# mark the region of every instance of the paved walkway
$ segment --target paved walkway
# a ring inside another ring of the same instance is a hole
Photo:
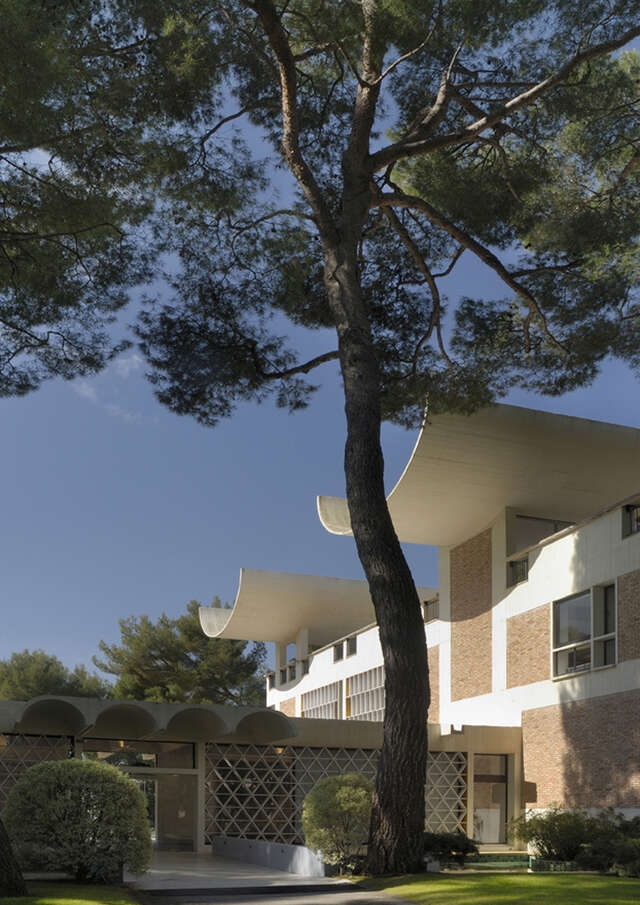
[[[307,887],[317,885],[338,884],[342,882],[325,878],[312,878],[289,873],[242,861],[205,854],[159,852],[154,854],[149,871],[139,877],[125,874],[125,881],[130,882],[138,889],[151,891],[172,890],[244,889],[253,887],[294,886],[298,885]]]
[[[300,893],[240,895],[235,895],[231,889],[228,894],[164,896],[141,891],[137,894],[143,905],[411,905],[407,901],[396,897],[391,898],[382,894],[357,891],[350,886],[347,889],[314,893],[310,888]]]

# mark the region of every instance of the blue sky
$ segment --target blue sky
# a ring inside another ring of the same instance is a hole
[[[191,598],[207,602],[215,595],[233,601],[240,566],[360,578],[362,574],[352,540],[328,535],[317,520],[314,497],[319,493],[343,495],[342,458],[345,426],[341,390],[334,363],[316,373],[324,385],[307,411],[291,416],[270,405],[243,405],[232,419],[211,430],[169,413],[156,402],[144,377],[144,363],[133,349],[97,378],[70,383],[54,382],[27,398],[0,401],[3,441],[0,445],[3,514],[0,659],[16,650],[42,648],[70,664],[89,663],[101,640],[118,640],[118,618],[134,614],[179,614]],[[509,402],[639,427],[638,383],[624,366],[612,362],[594,386],[554,400],[515,392]],[[388,487],[393,485],[410,455],[417,433],[387,426],[383,433]],[[448,291],[491,292],[497,288],[485,267],[461,261],[459,274],[449,282]],[[435,550],[407,545],[406,550],[418,584],[437,584]],[[305,338],[303,355],[332,348],[331,336],[314,333]]]

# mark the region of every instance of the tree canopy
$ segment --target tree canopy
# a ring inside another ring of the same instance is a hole
[[[83,697],[106,698],[111,697],[112,689],[109,683],[94,673],[89,673],[85,666],[79,664],[70,670],[55,656],[41,650],[15,652],[8,658],[0,661],[0,699],[22,701],[46,694]]]
[[[187,612],[173,619],[163,613],[155,622],[145,615],[138,617],[133,616],[119,620],[121,639],[119,644],[100,643],[101,657],[94,657],[95,666],[116,677],[114,695],[117,699],[218,704],[264,705],[265,645],[225,639],[209,639],[203,632],[199,622],[199,602],[192,599],[187,606]],[[213,605],[221,606],[219,599],[215,597]]]
[[[359,239],[360,277],[381,372],[383,415],[405,423],[420,420],[426,393],[432,409],[471,408],[502,394],[515,383],[555,394],[592,379],[607,353],[621,356],[637,368],[638,182],[638,54],[610,55],[637,36],[637,2],[502,2],[494,5],[386,0],[372,5],[300,1],[283,7],[233,0],[201,4],[110,0],[52,3],[55,16],[13,0],[2,0],[3,34],[0,113],[0,239],[0,393],[24,393],[51,375],[70,377],[100,369],[123,346],[108,334],[108,321],[126,301],[126,287],[148,278],[151,251],[168,253],[181,272],[171,274],[175,297],[144,314],[138,330],[161,401],[210,425],[230,413],[238,400],[275,394],[278,404],[294,408],[307,404],[313,388],[307,373],[339,354],[331,347],[310,362],[300,361],[282,318],[312,328],[332,326],[322,250],[330,220],[340,213],[343,153],[351,141],[356,92],[369,91],[367,168],[374,193]],[[438,286],[464,254],[477,256],[505,282],[504,299],[447,299]],[[380,72],[370,82],[360,71],[363,29],[374,21]],[[313,199],[298,181],[303,168],[315,184]],[[282,109],[282,76],[295,91]],[[295,131],[296,150],[281,151]],[[282,163],[295,179],[285,182]]]

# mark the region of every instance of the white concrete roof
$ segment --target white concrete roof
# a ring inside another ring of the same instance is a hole
[[[310,644],[322,646],[376,621],[366,581],[257,570],[242,569],[233,610],[210,607],[200,607],[200,622],[207,636],[258,641],[293,642],[299,629],[308,629]],[[417,588],[421,599],[427,599],[437,592],[432,588]]]
[[[568,521],[578,521],[640,490],[640,430],[633,428],[506,405],[497,405],[468,416],[451,414],[432,416],[422,430],[406,468],[388,498],[390,514],[401,541],[440,546],[455,545],[486,528],[505,507],[513,507],[521,514]],[[352,534],[346,500],[321,496],[317,501],[319,517],[324,527],[333,534]]]

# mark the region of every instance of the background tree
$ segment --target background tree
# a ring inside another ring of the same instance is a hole
[[[291,410],[307,404],[313,389],[306,375],[335,359],[343,379],[347,422],[345,473],[353,533],[375,607],[385,661],[387,702],[382,753],[372,816],[369,869],[400,872],[420,865],[428,694],[426,651],[417,595],[386,507],[379,430],[382,417],[415,424],[428,394],[430,410],[473,410],[520,382],[549,393],[588,383],[609,351],[637,365],[638,183],[637,60],[609,56],[640,34],[640,0],[507,0],[489,5],[469,0],[363,0],[359,3],[257,0],[161,1],[62,2],[53,37],[27,34],[33,54],[49,46],[51,59],[64,64],[42,96],[43,111],[69,109],[81,127],[68,142],[40,131],[27,147],[43,149],[83,186],[102,185],[115,203],[156,194],[151,213],[158,247],[180,265],[169,279],[174,298],[145,312],[137,331],[161,402],[208,425],[231,413],[239,400],[274,398]],[[487,265],[506,286],[503,301],[470,296],[452,304],[441,291],[441,280],[470,253]],[[305,362],[296,353],[291,326],[334,327],[338,343]],[[26,294],[15,299],[16,310],[37,318],[39,306]],[[4,355],[6,368],[33,351],[17,344]],[[50,322],[69,311],[48,293]],[[267,191],[274,178],[281,192]]]
[[[94,657],[94,663],[102,670],[117,677],[113,694],[118,699],[264,706],[265,645],[225,639],[211,639],[204,635],[199,622],[199,601],[192,600],[187,606],[187,613],[173,619],[163,614],[154,622],[146,615],[119,620],[121,639],[120,645],[100,642],[101,659]],[[221,606],[219,599],[215,598],[212,605]]]
[[[77,665],[71,671],[56,657],[41,650],[25,651],[13,653],[8,659],[0,660],[0,699],[9,700],[25,701],[37,696],[47,694],[99,698],[111,697],[112,689],[109,683],[94,673],[89,673],[84,665]]]

